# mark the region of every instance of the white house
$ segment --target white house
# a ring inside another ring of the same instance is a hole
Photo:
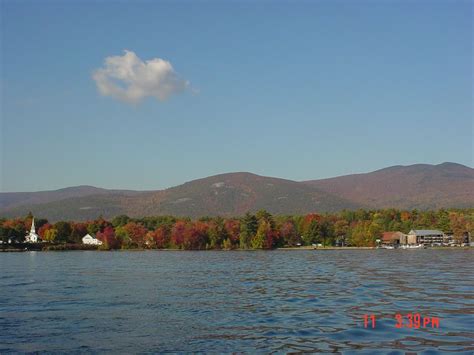
[[[90,245],[101,245],[103,244],[102,241],[99,240],[93,237],[89,234],[86,234],[82,239],[83,244]]]
[[[28,233],[25,237],[25,241],[30,243],[34,243],[41,242],[41,238],[36,234],[35,229],[34,219],[33,217],[31,228],[29,234]]]

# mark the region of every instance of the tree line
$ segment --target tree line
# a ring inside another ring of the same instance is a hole
[[[373,246],[384,231],[399,231],[407,233],[412,229],[438,229],[446,233],[453,233],[455,238],[461,238],[465,232],[474,233],[474,209],[442,209],[434,211],[403,211],[395,209],[373,210],[361,210],[346,210],[336,213],[332,213],[282,216],[271,214],[264,210],[253,213],[248,213],[239,218],[205,217],[195,220],[188,218],[169,216],[161,216],[134,218],[123,215],[115,217],[109,221],[101,217],[94,220],[84,222],[62,221],[50,223],[44,218],[35,218],[36,231],[44,241],[55,243],[81,243],[84,236],[89,233],[103,242],[102,249],[127,249],[140,248],[202,250],[209,249],[271,249],[279,247],[319,244],[326,246],[340,245],[355,246]],[[30,213],[27,217],[12,219],[0,218],[0,237],[6,242],[10,237],[21,241],[29,230],[33,216]]]

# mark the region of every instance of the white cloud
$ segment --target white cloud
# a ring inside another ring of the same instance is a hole
[[[104,67],[98,69],[94,72],[93,77],[100,93],[105,96],[110,96],[129,103],[138,103],[143,99],[149,96],[154,97],[161,101],[168,99],[171,95],[179,93],[189,88],[189,82],[178,77],[170,62],[159,58],[143,61],[132,51],[125,50],[124,56],[114,56],[106,57],[104,63]]]

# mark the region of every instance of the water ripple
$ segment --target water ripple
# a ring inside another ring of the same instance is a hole
[[[359,251],[189,252],[137,252],[8,253],[0,256],[0,352],[198,352],[287,352],[402,353],[409,352],[433,353],[440,352],[472,353],[474,349],[474,274],[460,270],[474,269],[474,251],[455,250],[379,251]],[[395,313],[419,313],[424,316],[441,318],[439,328],[412,329],[396,327]],[[364,328],[364,314],[376,315],[376,329]]]

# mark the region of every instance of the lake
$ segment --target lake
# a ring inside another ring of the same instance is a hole
[[[427,351],[470,353],[474,352],[474,250],[428,250],[424,250],[242,251],[229,252],[219,251],[190,252],[156,251],[101,252],[97,251],[0,253],[0,352],[44,351],[48,352],[81,351],[134,353],[141,352],[272,352],[311,351],[373,353],[380,351],[398,353]],[[439,327],[408,328],[408,313],[420,313],[421,319],[439,317]],[[403,317],[404,328],[397,328],[396,313]],[[364,315],[375,317],[375,329],[370,318],[365,329]]]

